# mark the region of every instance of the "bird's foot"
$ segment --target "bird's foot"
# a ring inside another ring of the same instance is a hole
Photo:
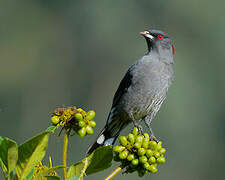
[[[152,141],[156,141],[158,144],[158,139],[152,134],[151,133],[150,140]]]

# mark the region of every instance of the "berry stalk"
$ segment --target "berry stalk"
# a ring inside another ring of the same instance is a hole
[[[112,173],[107,176],[104,180],[110,180],[119,173],[122,169],[122,167],[120,166],[116,168]]]

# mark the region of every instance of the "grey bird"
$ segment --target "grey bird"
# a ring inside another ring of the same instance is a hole
[[[174,52],[174,48],[171,40],[166,33],[158,30],[145,30],[144,32],[140,32],[141,36],[142,34],[146,40],[148,48],[147,54],[137,61],[129,68],[121,82],[114,96],[112,106],[105,126],[100,133],[97,138],[93,145],[89,146],[87,153],[89,154],[99,147],[103,145],[109,145],[113,144],[119,135],[120,131],[126,127],[131,121],[143,134],[142,127],[138,124],[142,119],[145,123],[145,124],[149,130],[151,139],[156,140],[154,135],[150,126],[152,120],[160,108],[164,100],[165,100],[168,89],[173,81],[174,73],[173,67],[174,63],[173,58]]]

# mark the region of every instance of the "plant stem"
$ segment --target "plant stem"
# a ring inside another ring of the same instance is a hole
[[[67,165],[66,166],[67,156],[68,143],[69,131],[70,130],[66,130],[64,137],[63,153],[63,166],[65,166],[66,168]],[[68,169],[64,168],[63,169],[63,180],[66,180],[67,170]]]
[[[116,168],[112,173],[107,176],[104,180],[110,180],[122,170],[122,167],[120,166]]]

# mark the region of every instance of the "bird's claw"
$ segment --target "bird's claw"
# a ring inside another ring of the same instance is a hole
[[[151,142],[152,141],[156,141],[158,144],[158,139],[152,134],[150,137]]]

